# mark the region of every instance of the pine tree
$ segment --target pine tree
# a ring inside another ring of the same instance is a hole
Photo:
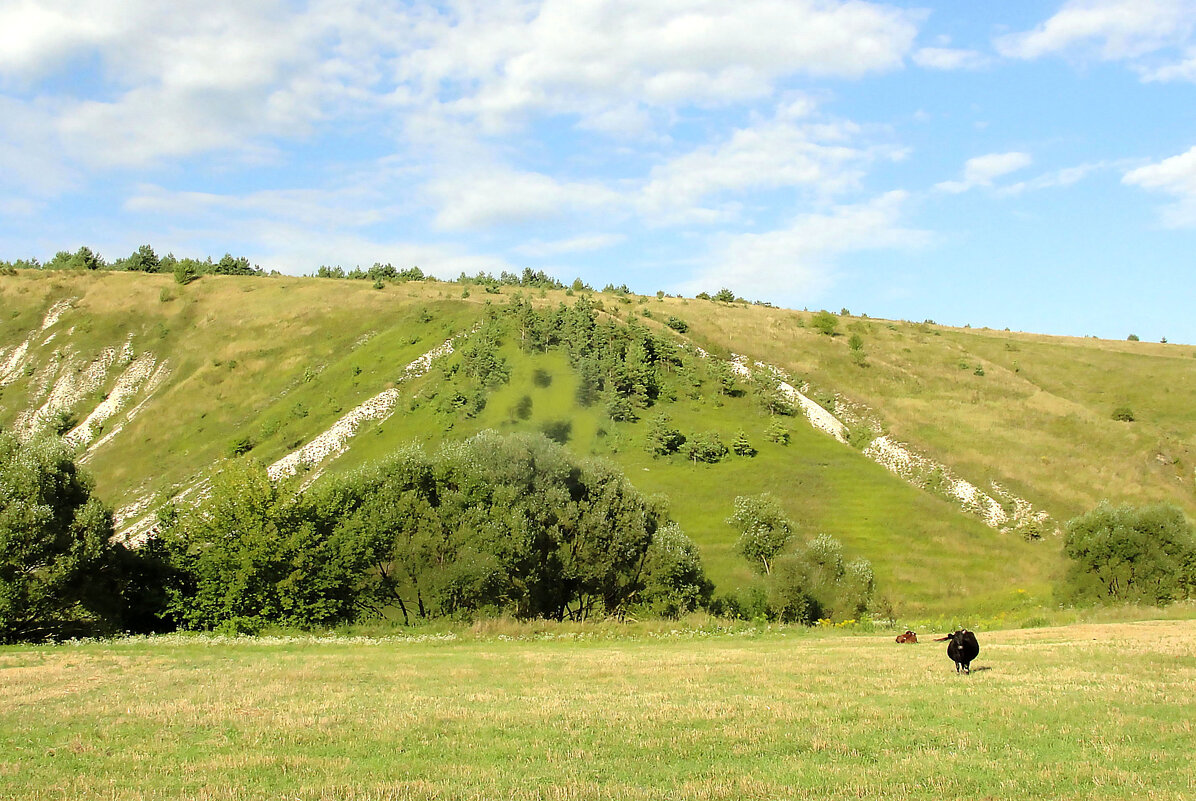
[[[771,422],[766,431],[766,437],[771,441],[783,445],[788,445],[790,440],[790,432],[781,422],[779,418],[773,417]]]
[[[731,445],[731,449],[736,455],[743,456],[752,457],[756,455],[757,451],[750,443],[745,432],[741,428],[737,433]]]

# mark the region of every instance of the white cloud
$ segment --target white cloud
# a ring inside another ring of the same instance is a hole
[[[1196,227],[1196,146],[1184,153],[1156,163],[1130,170],[1123,175],[1122,183],[1169,194],[1176,198],[1176,203],[1162,209],[1163,223],[1169,227]]]
[[[0,95],[0,186],[6,186],[10,192],[40,196],[51,196],[75,187],[81,183],[82,177],[76,169],[64,162],[54,140],[46,135],[54,124],[54,111],[52,104],[18,100]]]
[[[0,84],[23,85],[57,74],[72,88],[50,93],[42,135],[64,166],[73,164],[91,171],[152,166],[218,151],[255,161],[271,157],[281,142],[310,136],[330,120],[377,120],[384,127],[416,131],[422,119],[448,115],[470,122],[472,133],[506,130],[534,116],[574,115],[580,128],[622,136],[655,136],[654,128],[681,106],[739,104],[771,95],[783,79],[795,75],[856,77],[901,67],[924,14],[857,0],[747,0],[730,6],[718,0],[541,0],[460,0],[447,6],[378,4],[364,0],[315,0],[297,7],[283,0],[12,0],[0,7]]]
[[[954,70],[971,70],[983,68],[989,64],[990,60],[986,55],[974,50],[947,48],[924,47],[915,52],[912,57],[915,64],[924,68],[949,71]]]
[[[448,230],[473,230],[504,224],[517,224],[557,219],[572,213],[616,210],[621,200],[620,194],[597,182],[563,182],[545,174],[520,171],[496,165],[478,167],[430,181],[423,190],[439,210],[435,218],[436,227]]]
[[[965,163],[962,180],[942,182],[934,186],[937,190],[953,194],[961,193],[977,187],[991,187],[994,181],[998,178],[1029,166],[1033,160],[1030,155],[1020,152],[1008,152],[988,154],[970,159]]]
[[[1140,66],[1136,68],[1144,82],[1158,82],[1162,83],[1176,81],[1196,82],[1196,49],[1190,47],[1186,52],[1185,58],[1181,62],[1159,66]]]
[[[919,248],[931,241],[929,232],[901,226],[901,219],[909,194],[895,190],[860,204],[836,206],[827,213],[814,213],[798,216],[788,227],[764,233],[729,235],[719,238],[706,267],[682,288],[687,294],[722,286],[730,287],[743,296],[765,296],[795,302],[821,292],[833,283],[835,258],[843,254],[866,250]]]
[[[857,187],[869,164],[879,159],[900,160],[905,152],[895,147],[858,145],[864,133],[860,126],[846,121],[820,122],[807,118],[815,109],[808,99],[797,99],[781,106],[774,119],[734,131],[725,142],[700,147],[653,167],[638,200],[638,208],[650,218],[662,222],[712,222],[730,219],[738,209],[738,204],[726,202],[712,209],[701,205],[707,198],[761,189],[804,186],[822,195],[831,195]]]
[[[424,272],[442,278],[454,278],[462,272],[473,274],[483,271],[498,275],[501,271],[517,271],[516,267],[505,259],[493,255],[473,253],[462,247],[372,238],[361,234],[316,231],[304,226],[258,220],[245,226],[243,235],[257,244],[255,249],[247,254],[251,261],[291,274],[309,273],[322,264],[348,268],[388,262],[398,267],[419,266]]]
[[[998,195],[1007,196],[1017,195],[1030,191],[1072,186],[1093,173],[1125,166],[1125,160],[1109,161],[1091,162],[1048,172],[1026,181],[1017,182],[996,190]]]
[[[282,0],[180,0],[167,4],[149,0],[43,0],[37,3],[18,2],[0,10],[0,81],[19,84],[60,72],[68,80],[97,84],[83,92],[61,91],[46,136],[57,137],[67,156],[90,167],[136,167],[218,150],[258,156],[267,137],[300,138],[345,105],[376,107],[384,101],[375,85],[379,78],[375,14],[364,3],[316,0],[298,13]]]
[[[1001,54],[1011,58],[1034,59],[1050,54],[1077,49],[1091,49],[1100,59],[1111,60],[1133,59],[1185,41],[1191,34],[1196,23],[1196,0],[1069,0],[1057,13],[1030,31],[1005,35],[996,39],[995,44]]]
[[[421,45],[401,58],[399,76],[428,97],[453,92],[446,102],[455,112],[476,117],[491,130],[499,130],[531,112],[576,113],[589,125],[615,110],[627,116],[629,100],[641,106],[670,108],[685,104],[736,103],[770,94],[779,79],[794,74],[853,77],[899,68],[914,39],[920,14],[866,2],[827,2],[823,0],[747,0],[729,5],[719,0],[667,0],[648,4],[637,0],[546,0],[541,4],[501,0],[463,2],[418,28]]]
[[[0,7],[0,76],[11,79],[29,79],[37,77],[85,49],[117,39],[131,17],[137,17],[139,12],[119,1],[83,3],[48,0],[15,0]]]
[[[622,234],[594,234],[578,236],[560,240],[546,241],[534,240],[513,249],[517,254],[533,258],[543,258],[575,253],[588,252],[605,249],[620,244],[626,240],[626,236]]]
[[[193,220],[235,214],[250,215],[312,227],[358,228],[373,225],[390,220],[410,211],[409,207],[393,202],[392,195],[374,186],[360,184],[352,186],[334,188],[255,191],[241,195],[169,190],[155,185],[142,185],[123,205],[127,211],[155,214]]]

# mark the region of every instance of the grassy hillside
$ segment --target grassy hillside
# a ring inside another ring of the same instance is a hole
[[[1191,738],[1190,689],[1196,678],[1196,623],[1160,622],[980,633],[981,651],[970,676],[957,676],[940,643],[896,646],[890,634],[844,636],[788,629],[770,633],[685,631],[676,636],[606,638],[600,630],[552,630],[528,639],[425,640],[161,638],[59,647],[0,647],[0,797],[15,799],[494,799],[1046,798],[1079,799],[1190,799],[1195,780]]]
[[[888,432],[952,466],[975,483],[996,480],[1046,508],[1059,520],[1065,520],[1105,499],[1134,502],[1170,501],[1196,514],[1196,346],[1056,337],[849,317],[840,318],[836,337],[821,335],[810,326],[811,313],[670,299],[696,336],[715,346],[745,353],[780,366],[810,382],[817,390],[869,405]],[[868,367],[853,365],[847,341],[854,332],[863,339]],[[1113,410],[1127,405],[1136,415],[1133,424],[1112,420]]]
[[[842,540],[849,556],[872,560],[880,594],[896,614],[990,613],[1050,602],[1050,586],[1062,563],[1057,538],[1034,543],[995,530],[945,497],[914,488],[852,448],[811,427],[800,415],[783,419],[792,439],[785,447],[764,436],[771,419],[755,401],[749,381],[728,396],[716,389],[715,362],[686,351],[684,365],[666,374],[664,395],[634,421],[614,422],[603,404],[578,402],[579,373],[562,350],[527,354],[512,337],[498,347],[510,380],[490,390],[481,409],[454,407],[466,338],[422,375],[405,376],[404,367],[454,335],[466,334],[514,294],[464,293],[459,285],[423,282],[376,289],[362,281],[209,276],[183,287],[169,277],[116,273],[25,273],[0,279],[0,426],[20,428],[38,408],[65,407],[72,427],[114,397],[125,399],[82,448],[102,496],[116,506],[151,502],[190,485],[233,451],[245,450],[268,465],[316,438],[350,410],[397,385],[395,414],[360,424],[343,457],[311,467],[315,472],[343,473],[414,441],[429,447],[485,429],[545,431],[577,452],[615,460],[642,491],[667,495],[673,516],[701,547],[710,574],[723,592],[752,581],[751,570],[731,549],[735,535],[725,522],[736,494],[776,494],[806,536],[826,532]],[[1182,346],[1063,339],[857,318],[840,318],[838,337],[816,333],[806,312],[703,301],[599,294],[602,321],[645,326],[660,336],[725,357],[735,352],[777,366],[808,387],[808,395],[847,418],[861,415],[984,490],[994,480],[1061,521],[1104,499],[1171,500],[1196,511],[1192,466],[1196,443],[1196,349]],[[731,456],[718,464],[693,463],[680,454],[654,459],[643,447],[650,419],[662,409],[687,436],[712,430],[727,444],[742,430],[759,453],[752,458]],[[161,382],[144,381],[122,396],[121,378],[143,359],[163,369]],[[575,301],[560,292],[524,292],[540,308]],[[42,331],[46,312],[66,298],[72,306]],[[861,337],[867,366],[854,364],[848,339]],[[1110,419],[1117,405],[1134,409],[1133,424]],[[684,336],[661,324],[672,315],[689,324]]]

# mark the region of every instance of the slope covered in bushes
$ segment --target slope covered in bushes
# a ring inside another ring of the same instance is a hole
[[[877,606],[902,614],[966,609],[994,612],[1047,601],[1064,562],[1056,526],[1100,500],[1163,500],[1194,508],[1190,457],[1194,425],[1191,347],[1075,340],[827,315],[727,302],[525,287],[499,282],[368,281],[208,275],[184,285],[169,276],[24,271],[0,278],[0,373],[0,428],[64,432],[95,477],[97,492],[118,511],[118,528],[144,518],[170,497],[201,498],[224,460],[242,454],[317,489],[417,443],[427,454],[485,431],[541,433],[581,458],[601,456],[620,466],[640,493],[655,497],[697,546],[719,594],[751,593],[761,579],[734,547],[738,534],[730,522],[736,497],[769,493],[780,502],[804,544],[825,533],[842,543],[846,559],[867,558],[874,569]],[[1022,503],[1046,516],[1034,530],[1000,530],[960,502],[960,490],[980,492],[1008,516]],[[938,466],[904,478],[866,449],[871,441],[897,443]],[[835,437],[806,418],[815,408],[843,427]],[[1135,408],[1135,422],[1114,421],[1111,411],[1122,404]]]

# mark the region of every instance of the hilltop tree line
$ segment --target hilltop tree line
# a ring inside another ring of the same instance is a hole
[[[277,276],[282,273],[250,264],[249,259],[226,253],[220,260],[177,257],[171,252],[161,258],[150,244],[143,244],[127,256],[109,261],[86,244],[73,251],[61,250],[44,263],[39,258],[0,260],[0,275],[13,274],[17,270],[122,271],[173,274],[180,283],[189,283],[205,275]],[[518,274],[503,270],[496,276],[484,270],[472,275],[463,272],[455,279],[439,279],[417,267],[397,268],[391,263],[376,262],[368,268],[356,266],[348,270],[339,265],[320,265],[312,277],[371,281],[379,288],[388,283],[404,283],[412,281],[443,281],[466,286],[480,286],[488,293],[499,293],[503,287],[549,290],[563,290],[570,294],[596,291],[579,277],[568,285],[541,270],[525,268]],[[749,303],[729,289],[724,288],[713,294],[701,291],[695,299],[731,303]],[[633,294],[626,284],[616,285],[608,283],[601,292],[625,296]],[[772,307],[772,304],[756,300],[752,304]],[[665,293],[658,290],[657,297],[663,298]]]
[[[219,261],[213,261],[211,257],[202,260],[187,257],[177,258],[172,252],[160,258],[150,245],[142,245],[128,256],[110,262],[87,246],[81,246],[76,252],[58,251],[53,258],[43,263],[36,259],[0,262],[0,273],[14,271],[18,269],[94,271],[125,271],[173,274],[180,283],[188,283],[203,275],[230,275],[263,276],[268,274],[260,266],[251,265],[246,257],[235,257],[227,252]]]

